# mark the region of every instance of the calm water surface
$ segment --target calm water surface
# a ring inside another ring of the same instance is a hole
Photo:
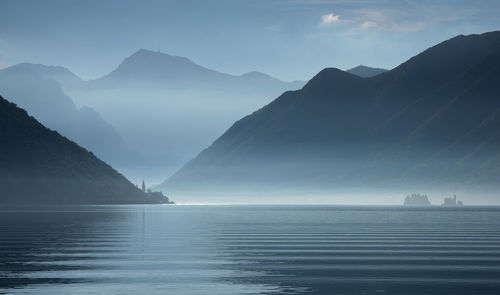
[[[14,207],[0,208],[0,294],[286,294],[500,294],[500,207],[425,208],[318,206],[182,206],[140,205],[136,206],[86,206],[20,209]]]

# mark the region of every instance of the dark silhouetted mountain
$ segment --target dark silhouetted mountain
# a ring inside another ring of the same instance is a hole
[[[345,188],[396,188],[412,189],[424,186],[438,189],[479,188],[499,188],[500,177],[500,31],[478,35],[458,36],[428,49],[392,70],[370,78],[363,78],[332,68],[322,70],[300,90],[286,92],[271,103],[237,122],[209,147],[188,163],[161,186],[180,193],[213,192],[223,189],[251,191],[273,189],[280,190],[304,188],[311,191]]]
[[[112,163],[127,154],[125,145],[118,132],[93,109],[88,107],[77,108],[70,97],[66,96],[60,86],[54,79],[79,80],[76,76],[64,68],[29,64],[20,64],[0,71],[0,94],[11,99],[15,103],[28,111],[44,125],[59,132],[65,136],[88,149],[93,151],[99,156]]]
[[[160,203],[167,200],[157,194],[145,194],[110,166],[100,160],[91,153],[54,131],[50,130],[28,115],[26,111],[0,97],[0,203],[5,204],[73,204]]]
[[[360,65],[355,67],[348,70],[346,71],[348,72],[355,75],[360,76],[358,77],[369,78],[375,76],[388,71],[388,70],[380,68],[375,68],[369,67],[362,65]]]

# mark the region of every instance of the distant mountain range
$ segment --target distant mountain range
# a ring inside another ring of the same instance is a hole
[[[198,65],[187,58],[141,49],[125,59],[115,70],[96,80],[84,81],[65,67],[23,63],[0,71],[0,93],[26,109],[44,124],[91,150],[118,169],[137,181],[172,173],[230,126],[235,120],[268,103],[273,98],[287,90],[302,88],[304,81],[284,82],[262,73],[252,72],[241,75],[232,75],[219,72]]]
[[[370,78],[380,74],[389,71],[385,69],[368,67],[363,65],[359,65],[346,71],[346,72],[365,78]]]
[[[65,136],[97,154],[113,164],[130,155],[119,133],[92,108],[86,106],[77,107],[71,98],[66,95],[57,81],[74,84],[83,83],[78,77],[65,68],[23,63],[4,69],[0,71],[0,94],[11,99],[16,104],[25,109],[44,125],[59,132]]]
[[[236,88],[240,88],[248,90],[253,89],[259,89],[259,91],[277,89],[281,91],[300,88],[305,84],[301,81],[285,82],[259,72],[250,72],[239,76],[223,73],[203,67],[184,57],[174,56],[160,52],[155,52],[145,49],[141,49],[124,60],[115,70],[99,79],[88,82],[88,87],[102,87],[106,88],[119,86],[124,87],[150,86],[168,88],[178,88],[189,87],[230,90]]]
[[[139,203],[162,203],[168,201],[159,194],[148,194],[144,193],[132,184],[123,176],[89,152],[56,132],[46,128],[22,109],[0,97],[0,203],[5,204],[116,204]]]
[[[321,71],[300,90],[286,92],[264,107],[238,121],[210,146],[193,159],[160,186],[174,192],[178,195],[215,194],[222,192],[256,194],[276,191],[302,193],[324,191],[385,188],[397,191],[419,188],[452,191],[465,188],[498,189],[500,178],[500,31],[478,35],[458,36],[428,49],[395,68],[368,78],[362,78],[353,74],[336,69],[328,68]]]
[[[158,175],[168,175],[179,169],[182,165],[224,132],[235,120],[268,103],[275,97],[288,90],[301,88],[305,82],[297,81],[288,83],[259,72],[252,72],[241,75],[232,75],[219,72],[203,67],[186,58],[173,56],[163,53],[141,49],[125,59],[116,69],[99,79],[88,81],[78,87],[62,84],[66,92],[80,105],[87,105],[94,108],[117,129],[129,148],[141,155],[142,161],[130,161],[116,164],[119,169],[134,179],[146,178],[158,182],[162,180]]]
[[[65,87],[70,88],[74,88],[83,87],[83,84],[86,82],[68,69],[64,67],[60,66],[53,66],[40,64],[24,63],[20,63],[10,68],[10,69],[14,68],[20,70],[29,71],[37,74],[42,77],[56,81]]]

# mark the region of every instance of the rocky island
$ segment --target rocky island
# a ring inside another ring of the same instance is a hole
[[[431,205],[431,204],[426,194],[420,194],[412,193],[411,195],[407,195],[404,201],[404,205],[408,205],[425,206]]]
[[[444,198],[443,204],[441,205],[446,206],[462,206],[464,205],[462,201],[458,200],[457,199],[456,195],[453,195],[453,197],[450,197]]]

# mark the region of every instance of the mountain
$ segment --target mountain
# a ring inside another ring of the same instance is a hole
[[[370,78],[364,78],[333,68],[323,69],[300,90],[286,92],[266,106],[238,121],[212,144],[161,185],[178,195],[213,194],[223,192],[250,193],[279,191],[301,193],[364,190],[382,189],[403,192],[424,187],[431,190],[450,191],[462,189],[496,190],[500,183],[500,80],[500,32],[491,32],[479,35],[458,36],[428,49],[392,70]]]
[[[210,89],[220,89],[220,87],[231,88],[240,88],[249,89],[253,88],[262,89],[278,89],[282,92],[283,91],[302,87],[304,83],[300,81],[284,82],[265,74],[257,72],[251,72],[238,76],[219,72],[199,65],[185,57],[175,56],[160,52],[155,52],[144,49],[140,49],[127,58],[114,70],[108,74],[98,79],[89,82],[90,87],[101,88],[107,88],[117,84],[124,86],[128,87],[145,85],[148,86],[155,85],[164,88],[194,87],[198,88],[202,87]]]
[[[73,89],[63,85],[65,92],[79,105],[86,105],[92,107],[115,128],[130,148],[138,153],[139,160],[125,159],[121,162],[112,164],[132,179],[139,180],[145,178],[152,182],[161,182],[164,175],[173,173],[226,130],[235,120],[268,103],[274,98],[287,90],[302,88],[304,83],[300,81],[284,82],[260,72],[251,72],[240,75],[232,75],[216,71],[197,64],[187,58],[141,49],[123,60],[116,69],[98,79],[85,81],[85,86]]]
[[[204,79],[208,83],[221,79],[230,77],[230,75],[217,72],[198,65],[184,57],[173,56],[163,53],[141,49],[125,59],[115,70],[101,78],[91,82],[101,85],[108,83],[126,82],[139,84],[140,83],[167,83],[170,85],[176,85],[176,83],[185,83],[190,84]]]
[[[359,77],[368,78],[378,75],[387,71],[389,71],[388,70],[380,68],[376,68],[368,67],[363,65],[359,65],[346,71],[346,72],[359,76]]]
[[[84,81],[79,77],[68,69],[64,67],[60,66],[52,66],[40,64],[26,63],[21,63],[12,67],[14,68],[27,71],[30,71],[39,75],[45,78],[54,80],[58,82],[59,84],[71,89],[83,87]]]
[[[57,133],[45,127],[32,117],[24,110],[0,97],[0,204],[102,204],[151,203],[162,203],[168,201],[163,197],[157,194],[146,194],[137,188],[111,167],[80,146]]]
[[[24,63],[0,70],[0,94],[11,99],[15,103],[29,112],[43,124],[48,127],[55,130],[88,149],[93,151],[99,156],[113,163],[128,153],[127,149],[119,133],[93,109],[89,107],[77,108],[71,98],[64,93],[59,83],[54,80],[62,79],[66,81],[79,81],[83,83],[78,77],[65,68],[30,64]]]

